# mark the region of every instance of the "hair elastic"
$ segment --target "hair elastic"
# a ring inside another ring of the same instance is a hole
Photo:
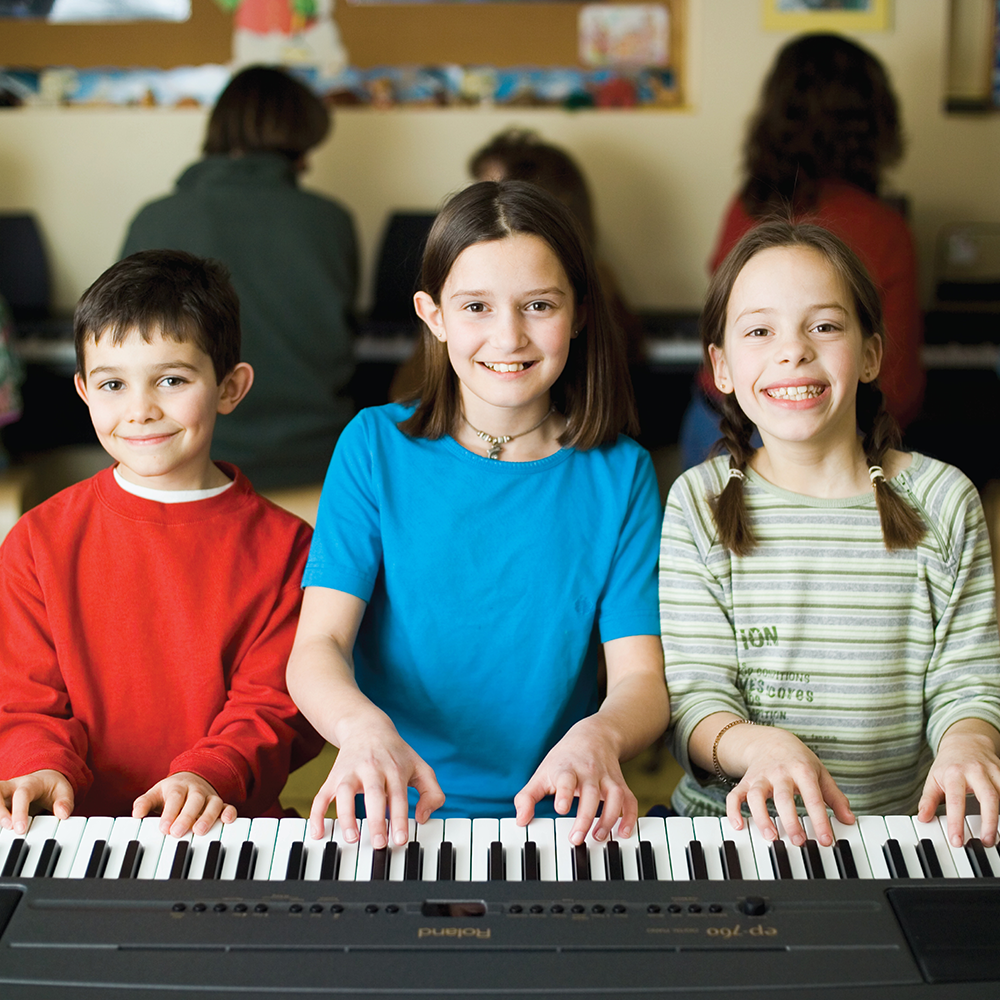
[[[743,481],[745,481],[746,478],[744,474],[740,469],[736,468],[730,468],[728,471],[728,479],[737,479]]]
[[[872,484],[874,485],[877,479],[885,479],[884,473],[882,467],[877,465],[869,467],[868,471]]]
[[[742,724],[754,725],[753,721],[749,719],[741,718],[729,722],[720,730],[715,739],[712,750],[712,757],[714,769],[719,780],[733,786],[738,783],[725,774],[721,766],[718,756],[718,748],[721,738],[728,730],[737,725]]]

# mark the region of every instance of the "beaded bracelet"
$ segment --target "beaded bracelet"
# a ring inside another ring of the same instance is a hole
[[[718,754],[718,748],[721,738],[728,730],[737,725],[742,724],[754,725],[753,720],[741,718],[729,722],[720,730],[716,737],[713,745],[712,754],[713,763],[715,772],[719,780],[731,785],[739,783],[732,780],[723,770],[719,761]]]

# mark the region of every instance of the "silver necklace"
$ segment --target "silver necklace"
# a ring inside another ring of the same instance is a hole
[[[486,458],[499,460],[503,449],[503,445],[515,439],[523,436],[541,427],[556,410],[553,404],[543,418],[531,428],[513,435],[506,435],[494,436],[473,426],[468,420],[463,410],[461,414],[464,421],[477,436],[487,444]]]

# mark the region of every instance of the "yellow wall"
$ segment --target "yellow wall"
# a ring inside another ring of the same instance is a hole
[[[697,308],[705,287],[705,263],[725,203],[737,182],[744,124],[773,55],[789,36],[762,31],[760,0],[689,0],[690,109],[677,112],[564,112],[552,110],[345,110],[338,112],[334,136],[316,155],[306,185],[337,196],[355,212],[365,257],[367,294],[371,261],[386,213],[395,208],[433,208],[465,182],[465,165],[470,153],[495,132],[511,124],[531,127],[576,153],[593,185],[603,252],[614,266],[629,300],[644,308]],[[57,305],[68,310],[82,290],[115,258],[129,218],[143,202],[169,191],[177,174],[198,155],[206,114],[191,110],[39,109],[0,111],[0,210],[31,209],[40,217],[54,260]],[[1000,222],[1000,116],[969,117],[944,114],[948,0],[895,0],[892,31],[858,37],[887,64],[902,103],[909,144],[907,157],[889,181],[910,196],[922,261],[925,300],[930,294],[934,239],[942,224],[968,220]]]

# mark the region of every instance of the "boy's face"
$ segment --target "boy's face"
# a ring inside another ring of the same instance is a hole
[[[121,477],[137,485],[166,490],[209,489],[229,481],[209,458],[216,414],[231,412],[252,383],[252,368],[242,362],[217,385],[211,358],[192,341],[177,341],[156,334],[147,344],[138,333],[131,333],[117,346],[108,334],[85,344],[83,375],[75,375],[76,389],[87,405],[101,445],[118,461]]]

